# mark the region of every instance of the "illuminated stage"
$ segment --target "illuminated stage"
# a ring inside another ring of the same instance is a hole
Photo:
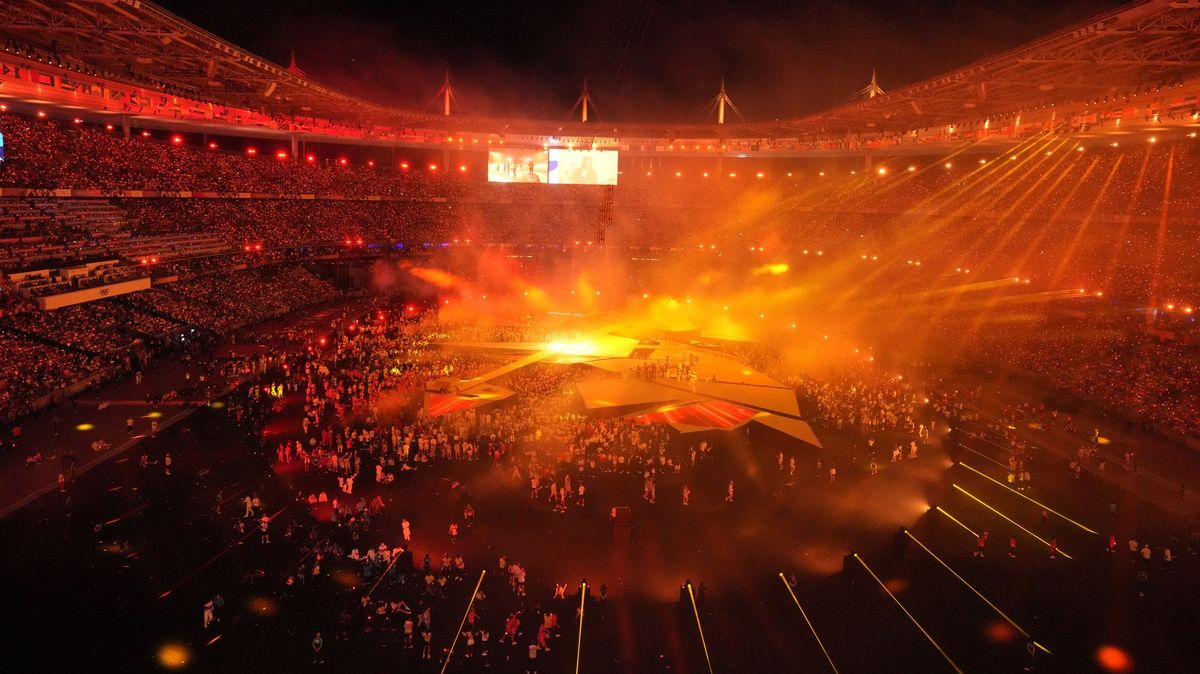
[[[445,349],[507,353],[516,357],[513,361],[477,377],[458,381],[439,380],[426,392],[425,410],[431,416],[472,408],[509,397],[513,392],[490,382],[534,363],[587,364],[611,376],[578,382],[575,387],[588,411],[613,414],[643,423],[665,423],[682,432],[742,429],[748,423],[760,423],[817,448],[823,447],[808,423],[802,420],[794,389],[713,349],[711,337],[702,344],[691,338],[695,333],[672,331],[639,323],[625,317],[580,317],[569,338],[553,338],[544,342],[448,342],[441,345]],[[639,334],[640,340],[624,334]]]

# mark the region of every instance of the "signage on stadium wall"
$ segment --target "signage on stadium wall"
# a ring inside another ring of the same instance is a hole
[[[151,285],[150,277],[145,278],[137,279],[56,294],[38,297],[37,301],[40,308],[44,310],[51,310],[69,306],[149,289]]]

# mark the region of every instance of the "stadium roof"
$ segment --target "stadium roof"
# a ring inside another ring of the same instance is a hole
[[[31,46],[59,63],[75,65],[106,77],[154,87],[170,94],[284,115],[300,115],[345,121],[385,117],[399,121],[416,122],[434,115],[426,113],[411,113],[362,100],[311,79],[296,68],[278,65],[224,40],[150,2],[139,0],[80,0],[45,2],[34,0],[3,0],[0,4],[0,32],[18,46]]]
[[[43,55],[46,62],[192,99],[253,110],[281,118],[303,116],[366,127],[417,128],[455,132],[507,133],[658,138],[690,137],[822,139],[889,134],[1057,109],[1077,114],[1087,107],[1118,107],[1131,97],[1153,96],[1167,90],[1175,98],[1200,92],[1200,0],[1141,0],[981,61],[872,98],[798,118],[730,124],[620,124],[451,116],[387,106],[355,97],[316,81],[295,68],[272,63],[210,33],[149,2],[138,0],[76,0],[64,2],[5,0],[0,3],[0,29],[10,53]]]

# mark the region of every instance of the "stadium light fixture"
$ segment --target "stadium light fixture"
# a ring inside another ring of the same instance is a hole
[[[246,150],[246,154],[252,156],[258,155],[257,154],[258,150],[254,147],[247,147]]]
[[[375,162],[373,159],[369,159],[367,163],[368,167],[374,168],[373,167],[375,166]]]
[[[207,145],[209,149],[213,150],[218,149],[218,144],[214,141],[210,141]]]
[[[106,124],[105,127],[106,131],[113,131],[115,127],[111,124]]]
[[[142,138],[143,137],[150,137],[151,133],[147,130],[143,130],[141,133]],[[39,116],[44,116],[44,113],[39,113]]]
[[[430,163],[428,166],[428,170],[431,172],[436,172],[438,169],[438,165],[434,163]]]
[[[468,169],[466,165],[460,165],[459,168],[460,173],[466,173]]]
[[[338,159],[338,164],[342,166],[346,166],[349,162],[347,158],[343,157],[342,157]]]
[[[407,171],[408,170],[410,166],[408,162],[406,161],[402,161],[399,165],[401,170]]]
[[[283,161],[288,159],[288,152],[280,150],[275,153],[275,155],[278,160]]]
[[[180,135],[173,135],[171,139],[172,143],[178,145],[184,143],[184,138]]]
[[[307,163],[315,163],[316,159],[315,155],[310,153],[308,154],[307,154],[305,158]]]

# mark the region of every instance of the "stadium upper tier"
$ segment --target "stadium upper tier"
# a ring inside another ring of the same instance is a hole
[[[1148,0],[1133,3],[997,55],[875,97],[803,117],[733,124],[566,123],[546,120],[481,118],[391,107],[352,96],[310,78],[296,68],[280,66],[240,48],[144,0],[74,3],[45,3],[28,0],[0,2],[0,32],[6,45],[0,59],[0,99],[67,109],[88,119],[107,115],[143,127],[405,146],[431,145],[599,143],[635,153],[773,153],[848,152],[880,147],[915,153],[943,151],[947,145],[984,141],[1008,143],[1045,131],[1087,135],[1180,124],[1196,125],[1200,80],[1200,1]]]
[[[8,156],[0,165],[0,269],[22,294],[39,298],[129,279],[171,277],[270,260],[336,255],[380,256],[464,244],[497,244],[522,249],[580,249],[595,243],[608,198],[607,245],[637,257],[660,257],[659,249],[724,256],[749,250],[797,260],[865,259],[887,254],[887,267],[907,271],[910,261],[923,261],[943,272],[961,267],[992,278],[1033,276],[1038,284],[1082,286],[1138,301],[1200,297],[1200,279],[1190,261],[1200,209],[1194,178],[1200,174],[1200,138],[1192,134],[1130,136],[1121,141],[1086,143],[1048,133],[1002,153],[969,150],[932,159],[881,158],[871,171],[839,158],[771,160],[759,158],[692,159],[624,158],[621,188],[611,192],[594,186],[506,184],[484,182],[478,162],[448,167],[417,162],[375,167],[362,163],[280,161],[269,153],[229,152],[161,137],[124,136],[107,128],[2,113],[0,119]]]

